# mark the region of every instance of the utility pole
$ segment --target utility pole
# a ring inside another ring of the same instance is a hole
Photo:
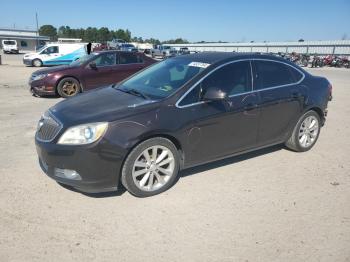
[[[36,11],[36,30],[37,42],[36,40],[37,44],[36,49],[39,45],[39,34],[38,29],[39,31],[38,24],[38,16]]]

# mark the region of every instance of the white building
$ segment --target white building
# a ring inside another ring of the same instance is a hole
[[[49,42],[49,37],[43,36],[38,36],[40,35],[36,31],[30,30],[12,29],[0,28],[0,42],[1,44],[1,40],[16,40],[20,51],[33,51],[38,46],[44,45],[48,40]]]
[[[328,41],[315,41],[293,42],[263,42],[241,43],[205,43],[183,44],[166,44],[172,46],[177,49],[184,47],[188,47],[190,51],[213,51],[236,52],[251,52],[272,53],[276,53],[280,52],[285,53],[293,53],[291,52],[314,54],[325,54],[346,55],[350,55],[350,40],[332,40]]]

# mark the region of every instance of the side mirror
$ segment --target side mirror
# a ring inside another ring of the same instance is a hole
[[[203,97],[204,100],[215,101],[223,100],[227,99],[228,96],[226,92],[222,91],[220,88],[216,87],[212,87],[208,88]]]
[[[89,67],[94,70],[98,69],[97,68],[96,63],[95,62],[91,62],[90,64],[89,62]]]

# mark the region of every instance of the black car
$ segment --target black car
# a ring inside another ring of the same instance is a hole
[[[56,104],[45,113],[39,122],[35,138],[40,165],[46,174],[57,181],[85,192],[98,192],[116,190],[120,182],[132,194],[139,197],[151,196],[164,191],[174,184],[180,170],[197,165],[273,145],[285,143],[287,147],[295,151],[308,151],[316,142],[327,113],[327,106],[331,93],[331,86],[327,79],[314,76],[292,63],[278,57],[267,55],[228,53],[200,53],[172,58],[156,64],[140,72],[118,84],[84,93]]]

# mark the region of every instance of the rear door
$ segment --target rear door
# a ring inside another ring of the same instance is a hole
[[[96,67],[97,68],[93,68],[88,64],[84,69],[83,76],[85,84],[84,89],[87,90],[105,85],[107,85],[113,83],[113,68],[115,65],[116,58],[116,54],[114,53],[103,53],[99,55],[92,61],[89,63],[95,63]]]
[[[254,66],[255,82],[254,89],[258,91],[259,99],[259,106],[261,110],[261,115],[259,125],[258,140],[258,144],[261,145],[279,142],[284,139],[292,124],[300,113],[302,109],[302,105],[304,97],[303,89],[299,84],[303,78],[303,74],[295,69],[291,66],[285,63],[271,60],[254,60]]]

